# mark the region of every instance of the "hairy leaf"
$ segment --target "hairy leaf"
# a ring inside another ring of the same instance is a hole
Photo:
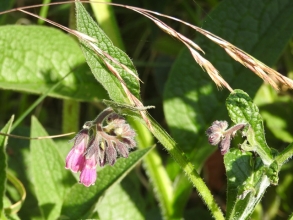
[[[105,90],[97,83],[90,73],[86,64],[82,53],[77,43],[69,36],[54,28],[39,26],[28,26],[8,25],[0,27],[0,48],[1,52],[0,61],[0,88],[27,92],[39,94],[44,93],[51,87],[67,74],[71,72],[62,82],[60,86],[48,95],[61,98],[68,98],[87,101],[92,101],[102,99],[107,97]]]
[[[249,128],[248,128],[246,133],[248,141],[252,151],[256,151],[262,159],[265,165],[270,165],[272,161],[272,156],[271,151],[266,142],[265,137],[263,123],[262,118],[256,105],[252,101],[248,94],[240,90],[234,90],[234,92],[230,94],[226,101],[227,109],[228,109],[231,120],[236,124],[240,123],[244,123],[248,124]]]
[[[111,99],[117,102],[125,103],[129,103],[120,81],[114,75],[105,65],[104,60],[111,64],[117,71],[120,75],[124,81],[129,90],[138,98],[140,97],[139,93],[140,93],[139,81],[133,76],[129,72],[125,71],[122,67],[114,63],[102,55],[102,58],[97,55],[98,52],[86,42],[82,40],[81,43],[84,54],[87,62],[91,69],[93,74],[96,78],[104,87],[107,91]],[[137,73],[129,57],[122,51],[119,48],[115,47],[108,37],[99,27],[96,23],[90,16],[80,2],[76,2],[76,6],[77,30],[97,40],[94,44],[101,50],[105,52],[112,57],[117,61],[126,66],[134,73],[137,75]]]

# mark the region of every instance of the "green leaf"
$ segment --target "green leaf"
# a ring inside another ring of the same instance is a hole
[[[286,102],[279,101],[273,102],[275,103],[265,105],[260,108],[261,113],[263,118],[266,125],[270,130],[274,136],[276,138],[283,141],[288,143],[293,142],[293,136],[292,132],[293,128],[293,117],[291,113],[293,106],[291,100]]]
[[[269,2],[262,0],[250,0],[243,2],[236,0],[225,0],[214,11],[207,16],[207,20],[203,23],[203,28],[221,37],[244,50],[269,65],[274,64],[293,33],[292,25],[293,19],[293,2],[290,0],[278,0]],[[169,79],[165,87],[164,100],[164,110],[170,130],[177,143],[186,150],[197,148],[196,151],[199,152],[207,147],[207,142],[198,144],[206,129],[214,120],[227,118],[223,105],[227,92],[222,92],[218,90],[207,74],[198,65],[194,60],[186,48],[178,57],[170,73]],[[249,70],[230,58],[223,49],[203,36],[199,36],[195,42],[204,49],[207,58],[219,70],[221,75],[231,84],[232,88],[239,88],[248,92],[253,97],[262,82],[256,75]]]
[[[99,57],[90,45],[84,41],[81,41],[82,48],[87,62],[91,69],[93,74],[96,78],[104,87],[107,91],[111,99],[118,102],[125,103],[129,103],[129,102],[123,89],[121,83],[105,65],[103,61],[105,60],[113,66],[121,76],[129,90],[138,98],[140,97],[140,91],[139,82],[136,78],[119,66],[111,61],[103,57],[103,60]],[[94,21],[87,12],[80,2],[76,2],[76,7],[77,29],[81,32],[97,40],[96,46],[105,52],[118,61],[126,66],[130,69],[137,75],[137,73],[129,57],[122,51],[118,48],[114,46],[110,40]]]
[[[48,95],[61,98],[69,98],[87,101],[93,101],[107,97],[105,90],[98,84],[92,76],[87,67],[82,53],[77,43],[69,36],[54,28],[39,26],[26,26],[9,25],[0,27],[0,49],[2,55],[0,59],[0,88],[34,93],[39,94],[46,92],[51,87],[55,84],[64,76],[72,71],[73,73],[66,77],[60,86]]]
[[[231,119],[235,124],[244,123],[249,124],[249,128],[247,130],[246,136],[252,151],[256,151],[263,161],[265,165],[270,165],[272,162],[272,155],[271,151],[266,142],[265,137],[263,123],[262,118],[257,107],[250,98],[247,93],[246,93],[241,90],[234,90],[234,92],[230,94],[226,101],[226,105]]]
[[[108,190],[100,201],[97,206],[98,214],[99,212],[100,219],[106,220],[119,219],[131,219],[140,220],[145,219],[145,203],[143,195],[140,193],[141,189],[139,183],[140,183],[137,179],[131,178],[129,174],[120,184],[115,185]]]
[[[57,150],[58,146],[50,139],[45,139],[41,140],[31,140],[30,146],[31,152],[31,159],[32,173],[34,181],[34,185],[36,194],[38,201],[39,206],[42,214],[45,219],[56,219],[60,214],[63,198],[70,188],[76,181],[70,172],[64,168],[65,164],[65,158],[62,158]],[[48,135],[44,129],[37,120],[34,116],[32,119],[31,133],[31,137],[47,136]]]
[[[6,146],[8,141],[8,137],[1,135],[0,138],[0,199],[1,197],[0,204],[0,216],[2,220],[2,217],[5,218],[4,215],[3,211],[4,209],[4,203],[3,199],[5,194],[6,176],[7,163],[6,154]],[[9,134],[10,130],[14,118],[13,116],[10,120],[1,130],[2,133],[6,133]]]
[[[104,168],[98,173],[98,177],[96,183],[92,186],[88,188],[80,184],[74,185],[70,191],[66,196],[62,208],[61,216],[71,219],[87,218],[91,213],[94,209],[99,199],[110,187],[114,185],[122,179],[131,169],[153,148],[145,148],[147,149],[138,150],[130,154],[128,158],[119,158],[113,167],[108,165]]]
[[[195,168],[201,167],[204,162],[216,148],[210,146],[207,141],[204,132],[214,120],[227,120],[226,109],[222,106],[228,93],[219,91],[207,74],[197,65],[187,49],[184,49],[175,62],[169,75],[168,81],[166,84],[164,94],[164,110],[167,122],[172,135],[178,144],[185,152],[192,151],[191,161],[196,161]],[[203,22],[203,28],[221,37],[244,50],[267,64],[269,66],[274,64],[293,33],[292,25],[293,19],[293,2],[290,0],[278,0],[268,2],[264,0],[248,0],[244,2],[240,2],[237,0],[227,0],[221,2],[207,17],[206,21]],[[262,82],[256,75],[249,70],[230,58],[223,49],[203,36],[198,36],[196,42],[205,52],[205,57],[219,70],[221,74],[233,88],[240,88],[248,92],[253,97]],[[188,183],[186,187],[187,192],[191,187]],[[182,187],[179,190],[182,195]],[[182,205],[182,201],[178,201]]]
[[[280,96],[273,88],[266,84],[261,86],[254,99],[254,103],[258,106],[266,127],[269,128],[272,135],[267,134],[266,137],[269,143],[273,142],[274,146],[278,149],[277,145],[279,145],[280,140],[289,143],[293,142],[293,133],[292,135],[293,127],[293,116],[291,113],[292,107],[293,109],[293,104],[289,96]]]
[[[224,157],[224,161],[226,170],[228,185],[227,196],[227,210],[226,219],[247,219],[252,213],[255,207],[260,201],[263,195],[270,183],[269,179],[266,175],[266,168],[260,160],[254,158],[250,152],[243,152],[237,149],[233,149],[227,153]]]

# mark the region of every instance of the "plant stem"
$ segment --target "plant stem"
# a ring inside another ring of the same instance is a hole
[[[111,38],[111,40],[115,46],[119,47],[121,50],[125,51],[125,49],[123,43],[118,26],[115,17],[112,6],[107,4],[99,4],[103,2],[109,3],[107,2],[111,2],[111,0],[102,0],[98,2],[100,3],[94,3],[94,1],[89,1],[92,3],[90,3],[96,18],[98,22],[107,35]]]
[[[143,165],[146,171],[147,175],[151,181],[154,193],[158,200],[160,204],[162,214],[165,219],[169,219],[173,217],[176,210],[173,205],[174,201],[173,196],[174,198],[172,183],[165,169],[161,158],[155,147],[153,150],[149,152],[147,156],[143,160]],[[153,136],[143,124],[136,120],[128,116],[128,121],[130,121],[131,126],[135,129],[138,134],[137,137],[138,146],[141,148],[146,148],[153,145]]]
[[[293,153],[293,143],[292,143],[287,147],[285,147],[287,148],[283,150],[280,154],[276,156],[275,160],[276,160],[280,168],[281,168],[282,165],[292,157]]]
[[[161,143],[167,150],[183,170],[186,174],[188,178],[192,183],[203,200],[211,212],[215,219],[219,219],[224,220],[224,217],[222,212],[215,201],[210,191],[191,163],[189,161],[183,151],[177,146],[175,142],[160,126],[154,119],[149,116],[149,120],[150,120],[153,127],[153,134]]]
[[[65,100],[64,98],[63,102],[62,111],[62,132],[65,133],[79,130],[79,123],[80,107],[80,103],[74,100]],[[75,14],[74,5],[72,5],[72,7],[70,9],[69,22],[69,26],[70,28],[74,28],[76,27],[75,18]]]
[[[62,123],[62,132],[65,133],[66,133],[79,130],[79,122],[80,106],[79,102],[72,100],[63,100]]]
[[[210,191],[202,179],[196,171],[193,165],[189,162],[184,153],[176,144],[174,140],[162,129],[156,121],[149,116],[151,122],[154,129],[152,133],[163,145],[187,175],[189,179],[197,190],[211,212],[215,219],[224,220],[224,217],[222,212],[215,201]],[[161,204],[165,206],[163,208],[166,212],[164,217],[171,220],[173,213],[172,205],[173,201],[173,194],[170,185],[170,181],[168,175],[164,173],[162,165],[159,164],[162,169],[158,169],[156,166],[156,162],[158,162],[159,156],[154,154],[150,156],[148,155],[145,161],[149,165],[147,171],[154,177],[152,178],[157,180],[153,183],[157,189],[162,190],[158,192],[158,198]],[[111,9],[105,9],[105,7],[111,7],[101,4],[97,4],[91,3],[96,17],[100,25],[104,30],[107,35],[111,38],[115,45],[124,49],[118,28],[116,22],[112,13]],[[137,131],[141,130],[142,123],[136,122],[136,126],[141,127]],[[145,135],[144,133],[139,133],[138,136]],[[139,115],[138,117],[141,121],[142,120]],[[164,184],[167,184],[165,189]],[[104,0],[106,2],[110,1]],[[120,39],[115,39],[118,37]]]
[[[43,0],[43,2],[44,6],[42,6],[40,11],[39,16],[43,18],[47,18],[48,11],[49,7],[50,6],[46,4],[48,4],[52,1],[50,0]],[[38,23],[39,25],[43,25],[45,21],[41,19],[38,19]]]

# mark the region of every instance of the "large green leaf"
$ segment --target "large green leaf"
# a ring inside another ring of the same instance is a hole
[[[107,166],[98,173],[98,177],[96,183],[92,186],[88,188],[83,185],[79,184],[74,185],[70,191],[66,196],[62,208],[62,217],[66,217],[70,219],[74,219],[87,218],[91,213],[94,209],[100,197],[112,186],[121,180],[152,148],[145,148],[147,149],[138,150],[130,154],[128,158],[122,158],[117,161],[114,166]]]
[[[177,143],[186,151],[193,151],[191,156],[195,162],[195,166],[199,167],[216,148],[211,148],[205,136],[204,132],[214,120],[220,120],[227,119],[226,109],[224,107],[224,103],[228,93],[225,91],[218,90],[207,74],[195,62],[186,48],[178,57],[171,70],[168,81],[165,87],[164,98],[164,110],[167,122],[173,136]],[[274,64],[290,38],[293,32],[292,24],[293,20],[293,2],[290,0],[274,0],[276,1],[254,0],[241,1],[235,0],[228,0],[221,2],[215,10],[211,12],[203,24],[203,28],[227,40],[237,46],[269,65]],[[224,50],[203,36],[198,36],[196,42],[202,47],[206,54],[207,59],[211,61],[233,88],[240,88],[246,91],[253,97],[262,82],[256,75],[230,58],[224,51]],[[187,183],[184,187],[190,188]],[[181,188],[175,191],[182,192]],[[180,201],[180,205],[184,204]]]
[[[54,28],[39,26],[26,26],[9,25],[0,27],[0,48],[1,52],[0,61],[0,88],[35,93],[40,94],[45,92],[56,83],[64,76],[72,71],[70,75],[65,78],[60,86],[48,95],[62,98],[70,98],[80,100],[91,101],[101,99],[107,97],[105,90],[96,81],[89,71],[84,59],[83,55],[77,43],[74,39]]]
[[[269,2],[262,0],[240,2],[236,0],[226,0],[219,5],[209,16],[203,27],[211,32],[220,36],[244,50],[269,65],[271,65],[276,61],[284,47],[292,35],[293,31],[291,24],[293,21],[293,2],[289,0],[278,0]],[[206,129],[213,119],[218,119],[224,115],[225,109],[223,105],[227,94],[217,90],[213,83],[206,73],[198,66],[190,55],[188,50],[184,50],[179,56],[172,68],[165,90],[164,99],[164,108],[168,124],[174,137],[179,144],[187,150],[192,149],[197,146],[198,140],[202,135],[195,136],[195,134],[201,134]],[[202,36],[195,40],[204,50],[209,60],[218,68],[225,79],[231,84],[232,88],[240,88],[248,92],[252,98],[262,82],[256,75],[230,58],[223,49]]]
[[[130,103],[129,102],[123,89],[121,83],[112,72],[108,70],[103,61],[104,59],[113,66],[121,76],[129,90],[138,98],[140,97],[140,89],[139,82],[136,78],[126,71],[120,66],[110,61],[104,57],[103,60],[97,55],[97,51],[94,50],[89,44],[84,41],[81,41],[82,48],[87,62],[91,69],[93,74],[96,78],[104,87],[107,91],[111,99],[117,102],[126,103]],[[80,2],[76,2],[76,6],[77,30],[97,40],[95,44],[101,50],[105,52],[125,66],[132,70],[133,73],[137,74],[136,70],[132,62],[128,56],[122,51],[119,48],[115,47],[108,37],[99,27],[96,23],[90,16]]]
[[[38,201],[39,206],[42,214],[45,219],[56,219],[60,214],[62,202],[65,195],[71,187],[76,181],[72,174],[64,168],[65,164],[65,158],[62,158],[58,150],[58,146],[50,139],[43,140],[32,140],[30,145],[31,153],[31,159],[32,173],[34,181],[35,190]],[[46,136],[48,135],[36,118],[32,118],[31,137]]]
[[[267,85],[262,85],[258,91],[255,98],[254,97],[254,102],[258,107],[262,116],[265,125],[270,131],[273,135],[267,133],[267,139],[269,143],[272,142],[271,147],[273,144],[276,149],[280,149],[280,141],[289,143],[293,142],[293,116],[291,112],[293,108],[293,104],[289,96],[281,96],[275,92],[274,92],[272,88]]]

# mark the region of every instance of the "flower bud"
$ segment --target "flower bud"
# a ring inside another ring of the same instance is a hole
[[[228,123],[225,121],[216,121],[212,123],[212,125],[207,129],[206,133],[208,136],[208,140],[211,145],[218,145],[222,155],[223,155],[227,153],[230,147],[231,140],[235,135],[237,131],[242,129],[247,125],[244,123],[239,123],[228,129]]]
[[[208,136],[208,140],[211,145],[215,145],[219,144],[219,143],[222,139],[223,138],[223,134],[227,128],[228,127],[228,123],[225,121],[216,121],[212,123],[212,126],[211,126],[207,129],[206,133]]]

